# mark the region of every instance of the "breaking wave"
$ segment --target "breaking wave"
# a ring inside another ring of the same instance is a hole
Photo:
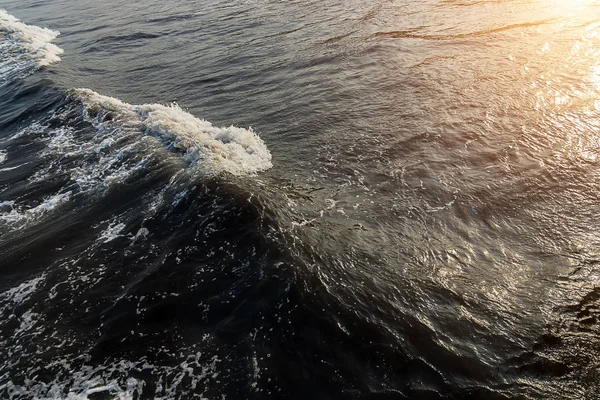
[[[7,197],[0,204],[0,236],[39,223],[60,213],[68,212],[80,196],[101,198],[108,190],[142,180],[150,173],[164,173],[174,177],[184,173],[192,180],[212,179],[225,174],[236,176],[252,176],[271,167],[271,155],[265,143],[251,130],[232,126],[224,128],[215,126],[186,112],[176,105],[165,106],[157,104],[131,105],[114,98],[101,95],[89,89],[73,89],[51,111],[3,141],[6,150],[0,151],[0,163],[21,146],[35,144],[39,149],[35,158],[20,162],[17,158],[10,169],[16,171],[30,163],[39,164],[24,180],[24,192],[49,186],[43,195]]]
[[[15,79],[29,75],[39,68],[58,62],[64,50],[51,43],[61,32],[26,24],[15,17],[7,13],[4,9],[0,9],[0,55],[0,86],[7,84]]]

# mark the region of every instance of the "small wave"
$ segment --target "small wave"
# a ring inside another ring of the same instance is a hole
[[[25,76],[40,68],[60,61],[60,55],[64,52],[61,48],[51,43],[61,32],[23,23],[15,17],[7,13],[4,9],[0,9],[0,84],[4,84],[13,80],[19,77]]]
[[[6,161],[7,155],[6,151],[2,150],[0,150],[0,165],[2,164]]]
[[[550,19],[535,22],[519,23],[501,26],[494,28],[471,32],[465,33],[443,34],[420,34],[418,29],[391,31],[376,32],[370,36],[373,38],[414,39],[438,41],[465,39],[473,37],[485,36],[506,31],[517,29],[526,29],[541,26],[554,21]]]
[[[189,164],[201,166],[203,173],[214,175],[225,172],[235,175],[252,175],[271,168],[271,155],[265,144],[253,130],[231,126],[226,128],[213,126],[210,122],[197,118],[183,110],[175,104],[167,106],[156,104],[132,105],[111,97],[101,95],[89,89],[75,89],[70,92],[72,97],[82,102],[84,106],[86,119],[108,138],[111,133],[112,138],[137,132],[141,135],[152,137],[159,140],[167,149],[182,153]]]

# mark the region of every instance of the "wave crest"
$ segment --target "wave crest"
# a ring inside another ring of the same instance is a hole
[[[11,81],[16,78],[30,74],[37,69],[60,61],[60,55],[64,52],[61,48],[51,43],[61,32],[23,23],[19,19],[8,13],[4,9],[0,9],[0,53],[2,56],[0,59],[0,83],[5,83]]]
[[[99,94],[89,89],[72,89],[71,96],[84,104],[85,118],[100,131],[115,134],[127,134],[137,131],[141,134],[155,138],[163,144],[167,149],[183,153],[187,161],[194,165],[202,165],[202,171],[210,175],[226,172],[235,175],[252,175],[272,167],[270,152],[258,135],[250,129],[234,127],[215,127],[210,122],[195,117],[174,104],[168,106],[157,104],[131,105],[118,99]]]

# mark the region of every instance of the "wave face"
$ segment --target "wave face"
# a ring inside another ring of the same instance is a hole
[[[61,48],[51,43],[60,33],[60,32],[23,23],[15,17],[7,13],[4,9],[0,9],[0,53],[3,57],[0,61],[0,85],[3,85],[17,78],[25,76],[32,73],[37,69],[60,61],[60,54],[64,53]]]

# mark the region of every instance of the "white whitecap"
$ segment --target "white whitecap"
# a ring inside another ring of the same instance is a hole
[[[199,166],[202,172],[211,175],[227,172],[234,175],[252,175],[272,167],[270,152],[258,135],[250,129],[234,127],[216,127],[206,120],[197,118],[185,111],[175,104],[166,106],[158,104],[132,105],[115,98],[101,95],[89,89],[73,89],[71,94],[84,104],[87,119],[101,132],[109,138],[111,136],[128,135],[134,132],[141,136],[154,138],[165,148],[182,153],[190,164]]]
[[[31,73],[37,69],[60,61],[60,54],[64,53],[61,48],[51,43],[60,33],[57,31],[23,23],[19,19],[8,13],[4,9],[0,9],[0,84]]]

